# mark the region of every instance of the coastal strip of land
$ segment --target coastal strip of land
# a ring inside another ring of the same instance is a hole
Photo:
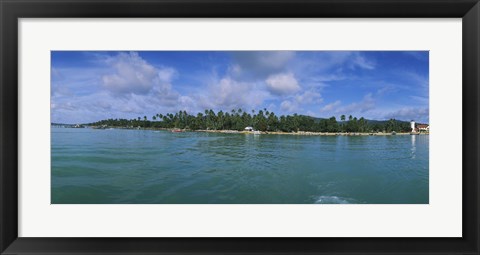
[[[146,116],[131,119],[119,118],[112,118],[84,124],[68,124],[52,123],[52,126],[75,128],[89,127],[95,129],[131,129],[154,130],[168,130],[174,132],[202,132],[265,135],[269,134],[278,135],[344,136],[379,136],[402,135],[416,135],[429,133],[429,124],[416,123],[413,119],[409,122],[394,119],[384,120],[369,120],[362,117],[358,118],[351,115],[341,115],[338,122],[335,116],[328,118],[319,118],[298,114],[278,116],[266,109],[254,111],[250,114],[241,109],[233,109],[229,112],[218,111],[217,114],[211,109],[205,110],[204,114],[200,112],[195,115],[188,114],[185,110],[177,113],[157,114],[150,119]]]
[[[101,126],[82,126],[80,127],[68,126],[65,128],[81,128],[104,129],[116,129],[139,130],[158,130],[178,133],[185,132],[196,132],[211,133],[234,134],[274,135],[288,135],[311,136],[381,136],[404,135],[429,135],[429,132],[322,132],[300,131],[295,132],[269,131],[249,131],[227,130],[199,130],[183,129],[171,128],[133,127],[126,127],[108,126],[105,125]]]
[[[114,119],[112,118],[84,124],[76,124],[75,127],[85,126],[102,129],[111,128],[144,129],[171,130],[174,132],[182,132],[191,131],[204,132],[257,134],[302,135],[323,135],[327,136],[340,135],[345,136],[378,135],[417,134],[429,132],[429,125],[424,123],[417,123],[413,120],[409,121],[403,121],[392,118],[388,120],[369,120],[362,117],[358,118],[351,115],[340,115],[340,121],[337,121],[335,116],[328,118],[320,118],[298,114],[277,116],[274,112],[269,111],[265,108],[262,110],[252,110],[250,114],[240,108],[236,110],[234,109],[225,112],[221,110],[217,112],[211,109],[206,109],[204,113],[190,114],[185,111],[180,111],[176,113],[158,114],[151,117],[151,120],[146,116],[131,119],[119,118]]]

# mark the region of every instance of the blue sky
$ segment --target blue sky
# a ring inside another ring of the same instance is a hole
[[[429,56],[427,51],[139,51],[135,52],[79,51],[51,51],[51,121],[58,123],[85,123],[110,118],[134,118],[146,116],[150,119],[154,114],[184,111],[193,114],[209,109],[228,111],[240,108],[250,111],[267,108],[278,115],[295,113],[319,117],[339,117],[343,114],[370,119],[381,120],[393,118],[428,123],[429,119]]]

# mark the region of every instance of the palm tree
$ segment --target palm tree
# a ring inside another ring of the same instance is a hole
[[[364,132],[367,131],[366,128],[367,130],[366,125],[367,127],[366,123],[367,124],[364,118],[365,117],[361,117],[359,120],[359,130],[360,132]]]
[[[195,120],[197,128],[204,129],[205,127],[205,125],[203,119],[203,115],[202,113],[198,113],[196,118]]]
[[[346,120],[346,116],[345,115],[341,115],[341,121],[345,121]]]
[[[217,121],[218,119],[217,123],[218,129],[223,129],[224,121],[224,116],[223,111],[220,110],[217,114]]]

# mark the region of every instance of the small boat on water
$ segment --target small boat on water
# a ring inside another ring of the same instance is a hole
[[[253,134],[255,135],[259,135],[262,133],[259,131],[253,131]]]
[[[171,132],[177,133],[178,132],[184,132],[180,129],[173,129]]]

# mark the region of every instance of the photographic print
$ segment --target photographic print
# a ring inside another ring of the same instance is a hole
[[[429,51],[51,51],[51,204],[429,204]]]

